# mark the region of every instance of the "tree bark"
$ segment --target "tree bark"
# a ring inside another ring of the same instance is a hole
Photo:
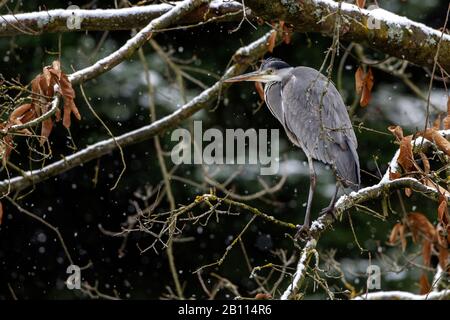
[[[334,30],[338,18],[340,23],[339,35],[340,39],[362,43],[372,48],[398,58],[407,60],[418,65],[432,67],[439,43],[440,47],[437,61],[448,73],[450,69],[450,36],[434,29],[382,9],[367,10],[361,9],[354,5],[344,3],[340,6],[338,2],[327,0],[275,0],[271,1],[251,0],[246,0],[245,4],[251,8],[253,13],[267,20],[283,21],[293,25],[295,31],[302,32],[318,32],[330,37],[334,35]],[[378,28],[370,28],[374,26]]]

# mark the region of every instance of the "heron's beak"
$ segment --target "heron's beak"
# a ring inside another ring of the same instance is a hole
[[[250,81],[267,82],[272,81],[272,76],[268,74],[263,71],[257,71],[253,72],[241,75],[227,79],[223,82],[233,82]]]

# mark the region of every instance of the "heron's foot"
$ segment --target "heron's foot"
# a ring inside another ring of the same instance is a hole
[[[333,220],[337,220],[336,210],[335,209],[334,205],[331,206],[331,205],[324,208],[320,211],[320,216],[330,214],[335,219]]]
[[[310,230],[309,226],[305,225],[297,225],[297,232],[294,238],[295,239],[297,239],[303,242],[307,241],[311,236]]]

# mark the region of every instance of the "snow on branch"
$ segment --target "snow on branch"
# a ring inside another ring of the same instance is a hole
[[[142,29],[134,36],[130,39],[120,48],[108,56],[98,61],[93,65],[76,72],[70,75],[69,78],[73,85],[86,81],[110,70],[132,55],[138,49],[148,41],[154,31],[166,28],[174,23],[182,16],[183,16],[207,1],[208,0],[185,0],[172,7],[172,9],[161,16],[151,21],[146,27]]]
[[[424,185],[416,179],[412,178],[400,178],[395,180],[383,181],[375,185],[361,189],[356,192],[351,192],[350,194],[341,196],[335,206],[335,214],[338,220],[341,218],[344,212],[359,204],[372,200],[379,199],[385,195],[387,196],[390,191],[406,188],[410,188],[415,191],[421,193],[426,194],[435,199],[438,199],[439,193],[437,190]],[[310,231],[311,238],[302,250],[293,280],[282,295],[280,299],[295,299],[305,278],[310,258],[314,252],[317,242],[322,234],[334,224],[335,218],[330,214],[326,214],[321,216],[313,222]]]
[[[422,295],[415,294],[407,292],[399,291],[385,291],[373,292],[362,295],[353,299],[356,300],[450,300],[450,290],[441,290],[443,291],[432,292]]]
[[[397,172],[399,167],[397,160],[400,152],[397,152],[391,160],[389,167],[384,176],[378,184],[364,188],[346,195],[341,196],[335,204],[335,217],[340,220],[344,212],[359,204],[372,200],[379,199],[385,196],[388,196],[390,191],[408,188],[427,196],[437,201],[442,194],[436,189],[423,184],[418,180],[414,178],[400,178],[393,180],[389,179],[389,172]],[[293,279],[280,298],[281,300],[290,299],[296,299],[305,278],[310,260],[315,251],[317,242],[322,234],[334,224],[335,220],[332,214],[326,214],[313,221],[310,230],[310,239],[302,250],[300,256]],[[422,145],[422,148],[426,148],[432,145],[432,142],[421,137],[418,137],[412,141],[413,146],[417,146]],[[449,140],[450,137],[450,130],[442,130],[438,133]],[[447,195],[447,202],[450,199]],[[449,291],[446,296],[450,296]]]
[[[246,0],[245,4],[252,9],[253,13],[267,20],[281,20],[293,25],[295,31],[302,32],[318,32],[331,37],[335,34],[335,25],[339,23],[340,39],[364,43],[377,50],[401,59],[405,59],[422,66],[432,66],[440,42],[438,62],[446,71],[450,71],[450,35],[424,25],[380,8],[370,10],[362,9],[355,5],[343,2],[338,2],[330,0],[275,0],[271,1],[251,0]]]
[[[51,103],[51,108],[47,112],[36,118],[24,124],[17,124],[10,127],[2,133],[4,134],[13,133],[18,132],[25,129],[33,127],[39,124],[52,117],[58,110],[60,101],[60,96],[59,94],[60,93],[56,94]]]
[[[82,150],[44,167],[40,169],[24,172],[22,176],[18,176],[13,178],[4,180],[0,182],[0,194],[4,195],[12,191],[19,191],[87,162],[100,157],[109,153],[121,146],[121,147],[137,143],[151,138],[178,124],[191,116],[198,111],[207,107],[215,100],[220,93],[230,85],[220,80],[183,106],[171,114],[164,117],[148,125],[116,137],[98,142]],[[243,73],[249,65],[253,63],[267,52],[269,39],[272,35],[272,31],[252,43],[237,50],[234,56],[236,63],[229,68],[224,74],[224,78],[232,77]]]
[[[35,36],[45,33],[60,32],[95,31],[118,30],[128,30],[145,27],[151,20],[155,19],[168,12],[174,7],[168,3],[139,6],[129,8],[111,9],[97,9],[93,10],[81,9],[58,9],[45,11],[4,15],[0,17],[0,36],[30,35]],[[182,25],[194,23],[205,22],[213,19],[217,21],[239,21],[241,17],[242,6],[239,2],[231,1],[214,0],[209,4],[205,3],[195,9],[190,13],[180,18],[177,24]],[[79,19],[80,25],[74,25],[70,23],[74,18]]]
[[[364,43],[377,50],[398,58],[407,60],[418,65],[431,67],[434,63],[434,58],[439,47],[438,61],[440,66],[446,70],[450,71],[450,35],[380,8],[369,10],[360,8],[352,4],[330,0],[275,0],[271,1],[261,0],[245,0],[246,9],[251,9],[247,16],[259,16],[269,21],[284,21],[292,25],[295,31],[302,32],[317,32],[330,37],[334,36],[336,23],[340,26],[340,39]],[[144,27],[150,20],[155,19],[169,12],[173,6],[169,4],[159,4],[146,6],[118,9],[72,10],[62,9],[12,15],[5,15],[0,17],[0,36],[10,36],[24,34],[37,35],[47,32],[59,32],[97,30],[120,30]],[[222,21],[238,21],[242,19],[241,15],[243,8],[239,1],[214,0],[210,4],[204,3],[191,12],[176,21],[176,25],[195,24],[211,20]],[[79,28],[68,27],[68,19],[75,17],[82,19]]]

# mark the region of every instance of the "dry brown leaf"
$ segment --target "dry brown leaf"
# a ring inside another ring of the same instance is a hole
[[[398,172],[392,172],[389,168],[389,178],[390,180],[394,180],[400,178],[401,176],[402,175]]]
[[[285,23],[283,20],[280,20],[279,23],[279,27],[282,31],[284,29]]]
[[[426,239],[424,239],[422,245],[422,254],[423,262],[426,267],[429,267],[431,264],[432,243],[432,242]]]
[[[276,31],[273,31],[270,36],[268,40],[268,50],[271,54],[272,53],[276,43],[277,33]]]
[[[447,198],[441,194],[439,196],[438,216],[439,222],[440,222],[445,226],[447,226],[449,223],[450,219],[448,207],[447,202]]]
[[[33,79],[31,83],[32,91],[32,96],[31,94],[32,100],[31,105],[34,107],[36,115],[39,116],[42,114],[42,105],[45,105],[50,97],[53,93],[53,86],[49,86],[44,76],[40,74]]]
[[[417,242],[420,237],[422,237],[426,240],[430,242],[434,241],[436,238],[436,231],[433,225],[426,216],[421,213],[417,212],[412,212],[407,215],[408,223],[409,228],[412,233],[414,242]]]
[[[369,103],[371,98],[371,92],[373,87],[374,81],[373,72],[372,74],[372,70],[369,66],[367,73],[364,73],[364,72],[361,66],[356,70],[355,77],[356,92],[360,95],[361,95],[360,100],[360,104],[362,107],[366,107]]]
[[[426,178],[421,182],[427,186],[438,190],[439,193],[444,195],[448,197],[450,197],[450,192],[439,185],[438,185],[432,181],[428,178]]]
[[[447,115],[444,119],[443,121],[443,125],[444,129],[450,129],[450,97],[449,95],[447,102]]]
[[[422,273],[419,284],[420,284],[420,294],[423,295],[424,295],[430,292],[431,288],[428,278],[425,273]]]
[[[399,233],[399,229],[403,227],[404,226],[400,223],[396,223],[392,229],[390,234],[388,242],[393,245],[394,244],[397,242]]]
[[[415,170],[416,166],[416,164],[414,160],[413,151],[411,143],[412,139],[412,136],[407,136],[402,139],[400,145],[400,150],[398,160],[399,165],[400,165],[405,172],[410,172]]]
[[[403,137],[404,137],[403,133],[403,129],[399,126],[389,126],[388,129],[396,138],[396,139],[398,142],[402,141]]]
[[[57,83],[64,101],[64,106],[63,125],[67,128],[69,128],[71,124],[71,113],[80,121],[81,116],[74,102],[75,94],[72,85],[67,76],[61,69],[60,62],[56,59],[51,66],[44,67],[42,74],[37,76],[32,82],[33,102],[34,108],[37,115],[38,116],[47,112],[52,98],[54,95],[54,87]],[[40,144],[42,144],[48,139],[53,127],[53,120],[47,120],[42,123]],[[61,117],[60,111],[58,110],[55,115],[56,121],[60,121]]]
[[[411,197],[412,193],[412,189],[410,188],[405,188],[405,194],[408,198]]]
[[[67,128],[69,128],[71,123],[70,118],[72,112],[78,120],[81,120],[81,116],[76,106],[74,101],[75,93],[70,82],[68,78],[65,74],[61,72],[60,84],[61,92],[63,96],[64,100],[64,106],[63,125]]]
[[[445,270],[447,269],[448,262],[448,258],[449,254],[448,251],[448,247],[444,246],[439,246],[439,263],[442,269]]]
[[[426,155],[422,152],[419,153],[419,154],[421,158],[423,165],[423,169],[426,174],[429,174],[430,172],[430,164],[429,160]]]
[[[291,42],[292,35],[293,31],[292,27],[289,27],[284,21],[280,21],[280,28],[282,31],[282,39],[285,44],[290,44]]]
[[[360,66],[359,66],[356,71],[355,74],[355,89],[357,94],[361,96],[362,92],[364,84],[364,71],[362,67]]]
[[[437,238],[437,242],[438,246],[447,247],[448,247],[448,243],[449,244],[446,238],[447,232],[447,227],[443,226],[443,224],[442,223],[438,223],[436,227],[436,231],[438,236]]]
[[[264,89],[262,83],[260,82],[255,82],[255,87],[257,92],[259,96],[262,101],[265,101]]]
[[[67,76],[63,73],[61,73],[60,82],[60,86],[62,95],[66,98],[74,99],[75,97],[75,93],[72,87],[72,85]]]
[[[390,234],[388,242],[393,245],[395,245],[398,240],[399,238],[400,240],[403,253],[406,250],[407,242],[405,235],[405,227],[402,223],[397,223],[393,228]]]
[[[440,130],[442,120],[441,122],[441,115],[438,115],[434,122],[433,123],[433,128],[436,130]]]
[[[274,298],[269,294],[261,293],[257,293],[259,294],[256,294],[254,299],[259,300],[270,300]]]
[[[398,142],[400,142],[400,147],[399,156],[397,162],[401,166],[405,173],[410,172],[415,170],[417,165],[415,162],[413,154],[413,149],[411,144],[412,140],[412,135],[404,137],[403,129],[399,126],[389,126],[388,129],[395,137]]]
[[[73,100],[67,99],[65,99],[64,108],[63,121],[63,125],[67,128],[69,128],[71,124],[70,116],[72,112],[78,120],[81,120],[81,116]]]
[[[432,129],[428,129],[424,132],[421,132],[420,135],[421,135],[427,139],[435,143],[437,147],[447,155],[450,156],[450,142],[440,134],[438,130]]]
[[[13,110],[13,112],[9,115],[8,122],[6,126],[19,125],[23,125],[23,124],[28,122],[36,117],[35,111],[33,106],[31,105],[33,104],[25,104],[20,106]],[[28,129],[24,129],[19,132],[26,135],[31,135],[31,133]]]
[[[49,136],[52,130],[53,126],[53,121],[52,119],[48,119],[44,121],[43,120],[41,127],[41,131],[40,144],[42,145],[45,143]]]
[[[399,235],[401,243],[401,247],[403,252],[406,250],[407,242],[405,235],[405,227],[406,226],[402,225],[402,228],[399,229]]]
[[[367,73],[365,77],[364,84],[360,101],[360,105],[363,107],[367,106],[369,104],[371,97],[371,92],[373,87],[374,81],[373,72],[372,74],[372,70],[369,66]]]
[[[357,6],[360,8],[364,8],[365,6],[365,0],[356,0]]]

